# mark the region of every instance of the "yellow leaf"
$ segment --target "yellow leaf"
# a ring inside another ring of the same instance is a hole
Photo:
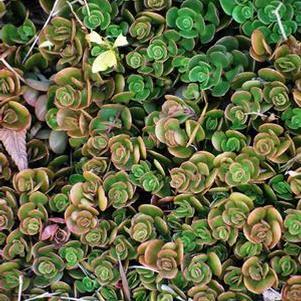
[[[117,65],[117,60],[115,52],[113,50],[109,50],[100,54],[94,61],[92,65],[92,73],[96,73],[98,72],[105,71],[108,69]]]
[[[108,205],[108,200],[106,196],[105,197],[105,193],[104,190],[102,186],[101,185],[98,189],[98,204],[101,211],[105,211]]]
[[[47,40],[43,42],[39,45],[39,48],[43,48],[52,47],[54,45],[51,41]]]
[[[86,35],[86,40],[89,42],[95,43],[100,45],[105,44],[105,41],[103,39],[97,32],[93,31],[91,33]]]
[[[116,39],[113,46],[114,48],[119,47],[120,47],[128,45],[128,42],[126,37],[121,34],[120,34]]]

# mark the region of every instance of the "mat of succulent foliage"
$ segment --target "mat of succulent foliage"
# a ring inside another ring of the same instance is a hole
[[[0,5],[0,238],[0,301],[42,300],[141,301],[257,301],[270,296],[287,301],[301,301],[301,41],[301,0],[73,0],[1,0]]]

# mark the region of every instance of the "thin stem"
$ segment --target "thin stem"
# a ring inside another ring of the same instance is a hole
[[[69,6],[72,13],[76,19],[83,29],[86,29],[85,25],[83,23],[78,16],[74,10],[71,2],[67,1],[68,6]]]
[[[290,171],[286,171],[285,174],[286,176],[287,174],[291,177],[294,177],[301,176],[301,172],[297,172],[292,170],[288,170]]]
[[[60,294],[61,293],[57,292],[52,293],[46,292],[40,295],[35,296],[31,298],[26,299],[23,301],[30,301],[42,298],[46,298],[50,297],[57,296],[62,300],[80,301],[87,301],[89,300],[84,298],[86,297],[77,298],[66,296],[60,296]],[[19,300],[21,301],[21,299]]]
[[[16,75],[16,78],[17,76],[20,80],[21,81],[24,83],[26,83],[25,79],[19,74],[15,71],[13,67],[2,57],[1,56],[0,60],[3,64],[6,67]]]
[[[44,293],[30,298],[23,300],[26,301],[30,301],[46,297],[46,298],[55,296],[59,294],[60,293],[55,292],[57,293],[52,293],[46,292]]]
[[[127,268],[130,269],[139,269],[152,271],[156,273],[158,273],[158,271],[154,269],[148,267],[140,266],[131,266]]]
[[[67,297],[60,297],[60,299],[65,300],[80,301],[88,301],[88,299],[84,299],[84,296],[83,298],[79,298]]]
[[[18,301],[21,301],[22,296],[23,282],[23,276],[21,275],[19,275],[19,282],[18,297]]]
[[[60,0],[56,0],[48,17],[42,28],[39,33],[35,38],[30,48],[26,54],[22,62],[22,65],[25,62],[34,48],[39,39],[40,35],[45,28],[49,23],[50,22],[53,15],[55,11],[55,9],[57,5]]]
[[[246,112],[248,113],[244,113],[244,115],[256,115],[262,117],[268,117],[268,116],[260,112]]]
[[[63,9],[67,6],[66,5],[62,5],[58,10],[53,13],[53,17],[59,14],[62,10]],[[81,1],[79,0],[75,0],[70,2],[72,5],[77,3]]]
[[[95,278],[95,276],[91,273],[88,272],[82,265],[78,263],[77,265],[82,271],[86,276],[93,278]]]
[[[91,16],[91,14],[89,6],[87,2],[87,0],[84,0],[84,3],[87,9],[88,15],[89,16]]]
[[[281,4],[280,2],[278,6],[274,11],[274,13],[276,17],[279,28],[282,36],[284,40],[287,40],[287,37],[283,24],[281,20],[281,15],[280,17],[279,11],[281,7],[281,5],[283,5],[282,1]]]

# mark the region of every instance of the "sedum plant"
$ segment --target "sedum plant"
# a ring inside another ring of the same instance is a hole
[[[213,37],[217,27],[220,22],[217,9],[214,2],[205,3],[201,1],[195,0],[189,1],[187,0],[182,3],[180,8],[172,7],[167,11],[166,18],[167,23],[168,27],[177,29],[181,36],[187,39],[200,38],[202,43],[207,43],[211,41]]]
[[[56,0],[14,1],[0,1],[0,301],[42,300],[133,301],[266,301],[270,299],[300,301],[301,281],[301,59],[301,0],[84,0],[76,1]]]
[[[35,276],[34,280],[37,287],[42,287],[42,288],[47,286],[60,280],[63,275],[63,271],[65,266],[62,258],[55,252],[51,246],[46,245],[42,242],[38,242],[33,249],[34,254],[33,269]]]
[[[261,208],[257,208],[252,211],[248,217],[246,224],[244,226],[244,233],[248,240],[255,243],[262,243],[265,247],[270,248],[274,248],[280,239],[283,225],[283,220],[280,213],[272,206],[269,205]]]
[[[152,268],[158,271],[161,278],[171,279],[175,278],[178,272],[178,267],[183,259],[183,246],[180,240],[173,242],[163,243],[165,242],[161,240],[156,239],[147,241],[140,245],[138,249],[137,249],[139,261],[142,265]]]
[[[214,162],[214,156],[208,152],[201,151],[196,153],[191,157],[189,161],[182,163],[180,167],[174,168],[170,171],[171,179],[171,186],[175,189],[180,192],[190,193],[198,193],[203,191],[209,188],[213,184],[217,169],[214,168],[213,160]]]
[[[184,275],[185,279],[201,286],[208,284],[211,281],[212,275],[220,276],[222,269],[221,263],[217,255],[213,252],[209,252],[208,255],[204,254],[201,254],[192,258],[190,264],[184,270]]]
[[[245,285],[247,289],[254,293],[258,294],[269,288],[273,286],[277,286],[278,279],[276,273],[267,263],[263,263],[258,257],[255,256],[250,258],[245,261],[242,267],[243,279]]]

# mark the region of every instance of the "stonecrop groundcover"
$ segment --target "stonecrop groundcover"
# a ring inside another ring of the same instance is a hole
[[[4,0],[0,0],[0,301],[61,301],[66,300],[97,301],[301,301],[301,41],[301,0]]]

